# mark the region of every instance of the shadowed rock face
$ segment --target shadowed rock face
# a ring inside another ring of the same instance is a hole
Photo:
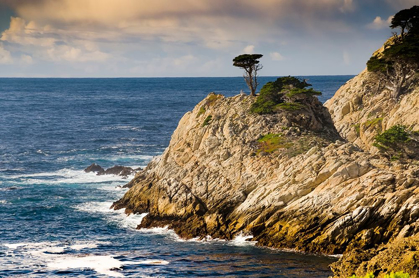
[[[150,212],[137,227],[144,228],[168,225],[184,238],[209,236],[230,239],[239,233],[252,234],[259,245],[330,254],[350,253],[354,250],[374,248],[400,237],[405,238],[419,233],[418,219],[419,215],[419,167],[417,163],[407,163],[391,162],[377,154],[371,154],[351,143],[344,143],[336,131],[326,109],[315,99],[309,100],[313,103],[302,110],[261,116],[248,113],[254,98],[243,95],[228,98],[218,95],[211,94],[183,117],[173,135],[169,146],[161,156],[156,158],[129,183],[130,189],[123,198],[113,204],[114,209],[124,209],[128,213]],[[347,266],[338,267],[334,268],[336,275],[346,275]],[[345,256],[339,261],[343,262],[349,257]],[[371,258],[371,254],[362,257]]]

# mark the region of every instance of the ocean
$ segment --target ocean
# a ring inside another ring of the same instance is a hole
[[[258,247],[240,235],[231,242],[212,239],[184,241],[166,228],[143,230],[135,230],[144,215],[133,215],[126,217],[123,212],[110,210],[111,203],[123,196],[125,190],[117,186],[127,183],[129,179],[111,175],[98,176],[93,173],[86,173],[82,170],[94,162],[106,168],[116,165],[143,167],[154,157],[162,153],[169,143],[171,135],[181,117],[211,92],[231,96],[247,90],[242,77],[228,78],[162,78],[60,79],[0,78],[0,277],[327,277],[331,274],[328,265],[337,259],[326,256],[304,254]],[[318,98],[323,102],[332,97],[336,90],[353,76],[309,76],[305,79],[324,94]],[[275,77],[260,77],[261,84],[275,80]]]

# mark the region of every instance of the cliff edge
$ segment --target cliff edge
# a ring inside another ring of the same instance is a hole
[[[171,138],[169,146],[162,155],[156,158],[129,183],[130,188],[123,198],[114,203],[115,210],[125,208],[126,213],[149,213],[137,227],[144,228],[168,225],[184,238],[204,237],[209,235],[215,238],[233,239],[236,234],[252,235],[259,245],[280,248],[290,248],[302,251],[345,255],[332,267],[336,275],[343,277],[348,274],[365,271],[375,267],[374,272],[385,272],[388,265],[367,265],[377,256],[384,253],[377,248],[390,242],[414,239],[419,233],[419,168],[418,163],[391,161],[378,153],[371,153],[357,144],[344,141],[336,130],[328,110],[314,97],[309,98],[303,107],[295,110],[280,110],[271,115],[258,115],[249,112],[255,97],[243,95],[228,98],[211,93],[191,111],[185,114]],[[406,270],[418,276],[416,260],[419,255],[418,251],[413,250],[405,265],[416,265]],[[353,254],[358,250],[371,250],[360,258]],[[341,125],[337,126],[343,137],[348,138]],[[330,107],[333,111],[332,117],[338,113]]]

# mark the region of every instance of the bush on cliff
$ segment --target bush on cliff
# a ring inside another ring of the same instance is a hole
[[[399,12],[393,17],[391,28],[401,28],[401,36],[396,35],[384,46],[384,50],[380,53],[373,55],[367,63],[367,67],[368,71],[377,73],[382,82],[391,92],[392,97],[397,99],[400,95],[409,91],[418,81],[419,61],[419,5]],[[405,29],[408,32],[405,34]]]
[[[305,101],[303,100],[314,96],[321,95],[321,93],[311,88],[306,88],[312,85],[306,82],[306,80],[302,80],[295,77],[288,76],[279,78],[275,81],[266,83],[261,90],[259,95],[251,107],[251,112],[258,114],[272,114],[280,110],[284,110],[293,111],[301,109],[305,106],[301,102]]]
[[[401,125],[396,125],[381,133],[377,135],[374,139],[373,145],[379,149],[383,152],[388,154],[393,159],[397,159],[402,157],[406,155],[411,158],[416,158],[418,155],[417,148],[418,150],[418,143],[415,138],[416,137],[415,132],[409,131],[405,126]]]

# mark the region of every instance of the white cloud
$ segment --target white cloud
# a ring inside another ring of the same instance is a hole
[[[90,51],[76,47],[65,45],[57,46],[52,47],[47,50],[47,56],[50,60],[58,62],[62,61],[73,62],[102,62],[106,61],[109,57],[109,55],[105,53],[98,50],[94,51]]]
[[[284,60],[284,57],[278,52],[272,52],[271,51],[270,56],[273,61],[280,61]]]
[[[0,64],[12,64],[13,62],[13,60],[10,52],[3,48],[3,47],[0,43]]]
[[[390,26],[393,16],[388,17],[387,20],[383,20],[380,16],[378,16],[373,20],[374,21],[366,26],[370,29],[372,29],[377,30],[387,28]]]
[[[253,45],[249,45],[247,46],[243,49],[243,53],[248,54],[254,54],[255,46]]]

